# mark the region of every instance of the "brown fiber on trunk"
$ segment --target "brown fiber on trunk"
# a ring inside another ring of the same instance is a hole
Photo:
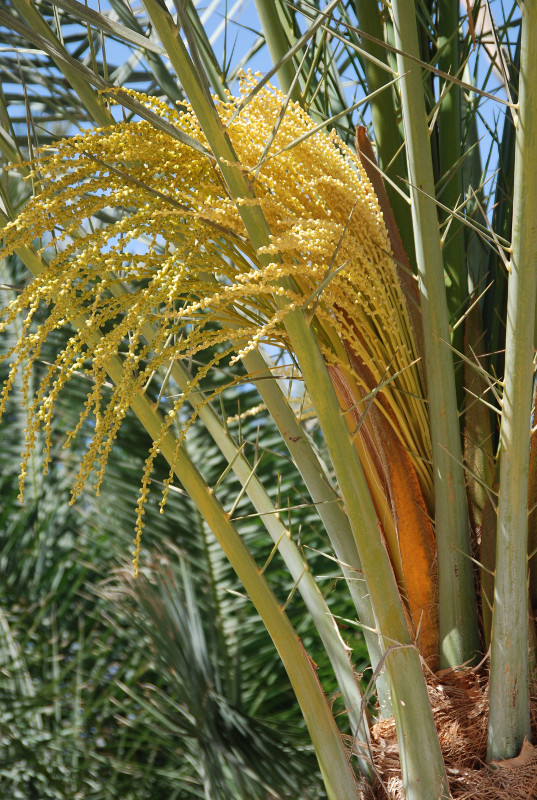
[[[427,672],[428,690],[444,759],[453,800],[530,800],[537,797],[537,748],[525,741],[518,757],[501,762],[486,763],[488,716],[488,676],[485,670],[467,669],[455,671],[444,670],[436,675]],[[375,783],[373,787],[363,784],[361,788],[361,800],[405,800],[400,769],[395,723],[393,719],[385,719],[372,726],[371,753],[374,765]],[[534,688],[531,704],[532,730],[534,741],[537,736],[537,699]]]

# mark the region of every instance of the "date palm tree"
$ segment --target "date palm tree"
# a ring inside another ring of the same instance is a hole
[[[4,183],[4,255],[17,255],[34,277],[4,312],[5,327],[22,321],[5,383],[4,404],[20,375],[24,391],[46,342],[68,323],[73,326],[29,401],[20,493],[40,435],[48,463],[54,409],[80,370],[91,376],[86,402],[67,442],[91,427],[73,488],[75,499],[92,473],[99,489],[112,446],[130,408],[151,438],[137,505],[134,569],[138,571],[151,476],[160,457],[168,462],[160,510],[178,480],[212,531],[280,654],[311,738],[328,798],[350,798],[377,791],[422,800],[471,792],[478,798],[493,779],[479,760],[504,761],[495,783],[504,788],[508,768],[522,792],[531,776],[530,677],[536,654],[533,617],[535,469],[532,436],[536,263],[531,208],[537,182],[532,102],[537,74],[535,0],[492,10],[478,4],[461,10],[453,0],[313,3],[256,2],[256,36],[248,50],[241,27],[233,46],[234,9],[225,17],[225,46],[215,50],[211,19],[190,2],[145,1],[140,9],[116,0],[101,12],[70,0],[47,3],[12,0],[0,9],[6,40],[0,147],[13,166]],[[283,519],[276,488],[266,485],[258,453],[248,454],[217,404],[227,391],[243,383],[254,386],[301,477],[304,495],[314,504],[342,577],[333,592],[348,592],[368,648],[379,706],[373,728],[338,625],[293,526]],[[301,595],[330,662],[345,706],[352,737],[347,745],[313,664],[288,616],[296,595]],[[189,431],[199,424],[211,435],[241,486],[230,506],[185,446]],[[255,561],[240,532],[240,504],[247,498],[271,542],[265,563]],[[455,696],[461,695],[480,735],[467,738],[455,727]],[[278,552],[293,582],[287,597],[280,597],[271,575]],[[245,71],[265,43],[275,65],[264,76]],[[397,734],[400,775],[392,778],[385,743]],[[122,45],[123,66],[110,62],[111,42]]]

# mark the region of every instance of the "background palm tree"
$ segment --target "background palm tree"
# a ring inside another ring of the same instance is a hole
[[[535,504],[530,443],[535,264],[523,203],[531,205],[531,165],[535,163],[531,116],[534,2],[525,2],[521,21],[516,4],[468,8],[463,16],[456,2],[394,2],[390,10],[368,1],[294,4],[256,2],[257,20],[241,23],[234,8],[221,18],[223,45],[212,47],[221,20],[187,2],[166,8],[153,0],[138,9],[116,0],[100,13],[70,0],[31,4],[13,0],[0,6],[6,49],[0,56],[3,78],[0,145],[6,160],[18,163],[39,144],[54,142],[58,133],[144,118],[172,143],[183,135],[138,95],[115,91],[108,106],[110,84],[143,91],[182,108],[189,99],[232,199],[251,193],[218,120],[209,92],[224,101],[235,87],[239,69],[253,64],[266,44],[285,98],[254,175],[269,165],[274,136],[285,127],[288,100],[297,101],[319,127],[333,126],[346,144],[353,145],[357,120],[370,130],[384,182],[383,186],[363,132],[357,138],[362,164],[378,195],[395,260],[404,333],[417,360],[392,369],[398,346],[373,368],[357,348],[375,336],[350,323],[344,335],[329,320],[349,313],[326,300],[345,264],[334,267],[354,211],[350,210],[319,290],[294,278],[281,291],[313,292],[311,317],[287,313],[283,341],[286,376],[294,363],[306,387],[293,398],[312,410],[303,451],[287,427],[298,424],[256,352],[243,359],[248,378],[222,352],[206,351],[183,374],[174,362],[132,406],[161,449],[154,403],[168,413],[176,394],[198,374],[205,394],[220,393],[232,368],[240,387],[230,402],[256,407],[254,383],[271,413],[258,417],[258,433],[247,433],[249,416],[227,428],[228,411],[209,411],[203,400],[197,411],[238,477],[241,489],[220,460],[211,471],[205,434],[190,428],[177,473],[221,542],[247,588],[284,660],[309,727],[329,796],[354,797],[357,791],[332,718],[286,626],[288,618],[306,645],[311,642],[325,693],[341,688],[353,736],[367,744],[359,718],[363,709],[342,644],[307,573],[326,575],[328,563],[316,551],[336,554],[329,574],[346,576],[350,597],[338,580],[328,598],[338,618],[359,617],[365,631],[383,714],[396,714],[407,797],[431,797],[449,790],[414,640],[431,667],[455,668],[479,661],[492,641],[489,759],[516,756],[530,731],[529,678],[536,634],[527,621],[526,572],[530,553],[530,598],[533,602],[534,515],[527,516]],[[221,595],[227,573],[205,534],[198,512],[193,513],[199,533],[178,573],[168,564],[161,594],[152,587],[151,567],[139,590],[146,623],[154,635],[159,668],[188,648],[194,630],[209,647],[189,696],[214,683],[230,688],[230,633],[244,614],[253,621],[244,630],[249,649],[255,642],[252,609],[243,600],[226,603]],[[287,773],[244,772],[256,753],[236,755],[224,740],[219,751],[204,751],[213,729],[238,737],[246,718],[233,693],[213,706],[206,734],[198,740],[151,691],[145,700],[134,687],[141,674],[134,668],[126,694],[169,734],[182,735],[196,789],[214,797],[235,787],[239,797],[271,788],[285,796]],[[239,204],[241,220],[233,234],[251,242],[240,256],[230,245],[225,258],[266,268],[267,225],[253,203]],[[203,636],[194,602],[198,561],[210,573],[207,596],[228,622]],[[24,207],[32,185],[20,182],[25,166],[3,177],[4,225]],[[157,604],[173,619],[182,648],[174,654],[151,620]],[[107,501],[105,488],[87,516],[93,522],[98,507],[100,533],[115,527],[116,501]],[[224,509],[232,508],[237,530],[197,492],[192,460]],[[239,530],[288,615],[279,617],[274,600],[233,537]],[[29,481],[39,521],[49,512],[32,459]],[[11,247],[36,275],[44,268],[26,243]],[[93,217],[98,230],[114,223],[124,210],[101,208]],[[20,288],[26,280],[17,261],[7,265],[5,285]],[[248,717],[252,734],[243,741],[266,746],[269,730]],[[275,512],[287,504],[291,510],[285,523],[298,547],[291,552]],[[263,520],[293,577],[282,569],[259,526]],[[67,485],[72,461],[60,458],[56,469],[61,486]],[[133,162],[111,166],[118,180],[132,180]],[[86,390],[77,401],[62,399],[60,419],[83,405]],[[297,773],[289,783],[305,779],[303,793],[315,791],[293,753]],[[349,637],[356,665],[363,659],[361,635]],[[371,776],[368,755],[357,747],[357,762],[366,778]],[[254,112],[256,88],[248,84],[243,103]],[[24,515],[13,499],[6,506],[6,520]],[[368,595],[357,590],[356,571],[364,569]],[[321,517],[329,542],[322,541],[310,499]],[[302,478],[282,454],[282,434]],[[86,422],[80,446],[91,444],[94,429]],[[328,479],[316,460],[311,441],[328,464]],[[418,376],[410,388],[398,383],[413,369]],[[130,437],[119,444],[132,467]],[[421,311],[417,309],[414,272],[420,277]],[[348,518],[334,501],[334,477]],[[171,673],[168,693],[185,690]],[[151,439],[130,434],[146,453]],[[139,188],[157,195],[145,175]],[[221,372],[205,374],[205,366],[217,362]],[[269,312],[264,304],[253,309],[260,319]],[[120,383],[119,362],[108,373]],[[185,419],[178,415],[172,432],[178,433]],[[190,625],[180,632],[179,619],[184,613]],[[211,279],[195,291],[211,292]],[[352,440],[339,414],[345,410]],[[135,589],[119,593],[125,604]],[[159,503],[149,494],[148,513]],[[323,642],[318,646],[310,614]],[[249,672],[244,685],[256,686]],[[174,774],[169,782],[190,780]],[[225,307],[224,321],[236,308]]]
[[[143,572],[146,577],[135,583],[125,557],[131,548],[139,480],[149,440],[132,417],[126,421],[99,498],[90,490],[72,507],[69,497],[77,465],[77,452],[61,450],[61,442],[84,404],[84,379],[81,375],[56,418],[54,457],[46,479],[36,462],[24,504],[18,502],[17,473],[27,417],[19,396],[13,397],[2,423],[2,535],[0,541],[2,584],[1,650],[2,754],[0,773],[3,790],[14,797],[140,797],[230,797],[270,797],[319,796],[315,762],[277,655],[201,518],[184,493],[173,492],[165,518],[158,511],[158,488],[147,506],[148,524]],[[256,424],[246,421],[243,428],[244,443],[252,439],[265,454],[265,477],[279,484],[282,498],[295,505],[292,463],[286,476],[270,449],[275,445],[270,429],[260,435]],[[216,481],[226,465],[201,427],[189,437],[189,450],[202,460],[209,480]],[[293,615],[305,641],[315,650],[315,631],[298,606]],[[310,546],[324,547],[313,529],[310,510],[297,511]],[[225,402],[226,411],[247,410],[255,399],[249,389]],[[254,549],[266,549],[254,520],[246,520],[243,532]],[[6,285],[18,286],[24,279],[16,264],[10,262],[3,277]],[[320,651],[319,670],[330,682],[328,666]],[[229,480],[223,491],[233,499],[237,489]],[[167,476],[162,467],[154,475],[155,486]],[[279,569],[283,592],[289,578]]]

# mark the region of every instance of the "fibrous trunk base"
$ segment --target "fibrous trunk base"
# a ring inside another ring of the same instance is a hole
[[[526,742],[517,758],[486,765],[488,714],[488,676],[485,670],[466,669],[457,671],[445,670],[437,674],[427,676],[428,689],[450,785],[451,796],[455,800],[526,800],[537,797],[537,748]],[[362,787],[362,800],[404,800],[405,796],[400,769],[399,756],[394,719],[378,721],[372,728],[371,754],[374,762],[375,785]],[[532,692],[531,709],[533,738],[537,742],[537,692]]]

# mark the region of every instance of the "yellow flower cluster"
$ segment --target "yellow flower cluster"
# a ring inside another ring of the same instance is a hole
[[[313,323],[327,361],[350,368],[345,349],[351,348],[370,376],[370,385],[364,385],[363,372],[355,377],[365,394],[382,381],[380,395],[392,410],[387,416],[414,460],[421,482],[430,482],[428,426],[414,344],[390,250],[390,244],[375,194],[359,160],[336,136],[313,130],[313,123],[299,106],[291,103],[277,126],[284,97],[268,86],[241,108],[242,99],[253,89],[255,78],[244,78],[242,97],[219,104],[219,113],[272,233],[272,246],[256,253],[215,161],[143,121],[120,123],[60,141],[52,152],[42,153],[32,175],[42,188],[5,232],[2,256],[39,239],[47,267],[3,313],[3,326],[9,325],[19,313],[25,316],[22,336],[10,356],[11,370],[2,395],[1,413],[18,369],[28,378],[47,338],[70,319],[77,327],[44,376],[29,413],[33,421],[27,435],[26,463],[40,425],[46,433],[48,459],[51,417],[59,393],[77,371],[88,370],[94,382],[74,437],[86,419],[92,419],[95,433],[80,468],[75,497],[96,464],[98,488],[111,447],[134,394],[175,359],[193,359],[206,364],[191,381],[190,392],[196,389],[219,359],[238,358],[261,341],[286,348],[285,313],[296,306],[315,316]],[[154,98],[138,95],[138,99],[179,129],[208,146],[193,112],[174,110]],[[110,357],[121,355],[124,376],[104,401],[102,390]],[[165,429],[180,418],[183,432],[189,418],[180,412],[187,397],[183,394],[165,408]],[[148,459],[139,508],[139,533],[151,467],[158,450],[158,440]],[[37,310],[44,305],[51,306],[45,321],[37,324]]]

